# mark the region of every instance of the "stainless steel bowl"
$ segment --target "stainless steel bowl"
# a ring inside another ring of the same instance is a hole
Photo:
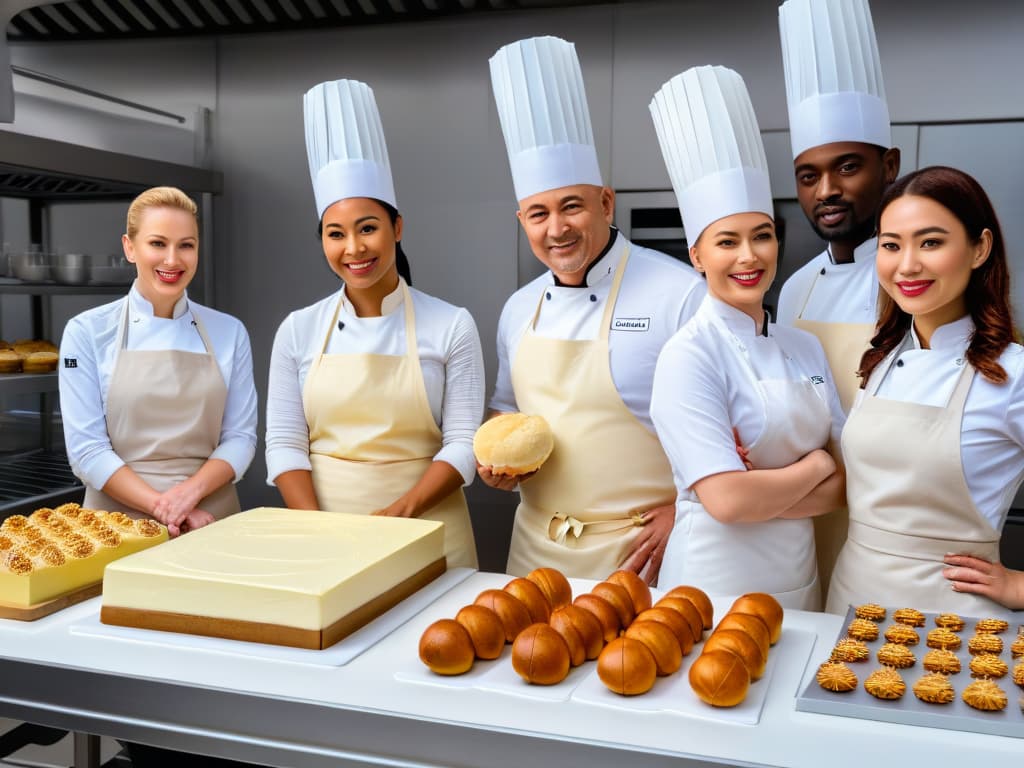
[[[13,253],[11,260],[11,269],[15,277],[28,282],[41,282],[49,279],[50,265],[46,254],[35,252]]]
[[[77,253],[57,254],[51,271],[54,278],[59,284],[80,285],[87,283],[90,278],[91,265],[87,254]]]

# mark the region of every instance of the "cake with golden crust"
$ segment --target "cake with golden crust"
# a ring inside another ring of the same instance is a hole
[[[268,508],[261,508],[239,513],[179,537],[158,548],[138,553],[108,566],[104,576],[101,619],[104,623],[317,649],[329,647],[445,572],[443,523],[429,520]]]
[[[121,513],[82,509],[76,504],[66,504],[55,509],[45,508],[37,510],[29,516],[12,515],[0,524],[0,603],[25,608],[43,603],[101,581],[105,567],[113,561],[167,540],[167,528],[151,520],[134,520]]]

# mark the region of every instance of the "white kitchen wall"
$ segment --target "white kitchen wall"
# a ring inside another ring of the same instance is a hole
[[[478,322],[491,382],[494,374],[494,334],[500,306],[518,285],[517,234],[512,187],[488,80],[487,59],[500,45],[528,35],[555,34],[577,43],[606,182],[619,189],[668,189],[646,105],[662,82],[688,66],[713,62],[735,68],[746,78],[762,128],[777,136],[787,124],[775,2],[771,0],[655,0],[567,9],[493,14],[423,23],[210,39],[14,47],[15,62],[174,112],[196,104],[213,109],[213,166],[224,173],[225,193],[215,201],[215,249],[217,306],[239,316],[249,327],[262,402],[273,334],[286,313],[328,294],[337,285],[320,253],[303,143],[301,94],[320,80],[347,77],[366,80],[375,90],[388,140],[400,208],[406,219],[405,242],[417,287],[469,308]],[[1021,42],[1024,37],[1024,4],[993,0],[873,0],[872,5],[893,120],[907,123],[1024,118]],[[510,499],[476,484],[470,491],[479,535],[501,542],[510,519]],[[264,486],[263,446],[241,488],[245,505],[276,502],[276,494]],[[930,161],[963,158],[971,147],[948,143],[937,133],[928,143]],[[1019,206],[1002,215],[1021,218]],[[145,126],[139,127],[136,141],[145,141]],[[899,134],[916,137],[916,126]]]

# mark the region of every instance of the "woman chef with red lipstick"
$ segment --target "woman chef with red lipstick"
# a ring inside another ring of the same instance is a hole
[[[715,597],[756,591],[772,593],[787,609],[820,610],[812,518],[842,504],[844,473],[824,447],[838,436],[845,417],[820,343],[807,331],[771,324],[762,303],[776,272],[778,252],[767,167],[757,123],[743,80],[731,69],[704,66],[688,70],[666,83],[650,103],[659,141],[678,198],[694,267],[706,276],[708,293],[694,317],[668,341],[657,359],[650,413],[672,466],[677,491],[676,516],[661,569],[660,583],[694,583]]]
[[[999,537],[1016,492],[1024,478],[1024,349],[1014,341],[1006,251],[999,224],[987,195],[975,179],[953,168],[929,167],[903,177],[888,189],[880,204],[877,273],[884,292],[881,319],[860,368],[865,381],[841,436],[848,473],[849,536],[841,551],[828,593],[828,611],[845,613],[848,604],[868,601],[985,617],[1000,606],[1024,610],[1024,572],[1007,570],[999,561]]]
[[[384,135],[372,90],[361,82],[343,80],[319,84],[305,95],[306,144],[326,261],[344,285],[325,299],[290,314],[279,328],[272,351],[267,408],[267,479],[277,486],[289,508],[427,518],[445,522],[445,549],[449,566],[477,566],[475,543],[462,487],[472,480],[477,470],[471,442],[483,415],[484,373],[481,348],[475,323],[467,311],[410,288],[400,276],[395,261],[404,221],[398,215]]]
[[[197,205],[177,188],[159,187],[142,192],[130,205],[122,242],[126,258],[136,266],[137,277],[126,297],[75,316],[65,327],[61,345],[59,387],[66,448],[73,471],[87,485],[83,506],[94,509],[121,510],[135,517],[149,516],[166,525],[172,537],[240,510],[234,484],[248,467],[255,452],[257,415],[250,345],[245,327],[235,318],[191,301],[186,291],[198,267]]]

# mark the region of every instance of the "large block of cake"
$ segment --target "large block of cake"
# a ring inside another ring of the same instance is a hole
[[[260,508],[243,512],[177,538],[160,547],[119,560],[105,571],[101,617],[103,623],[318,649],[326,648],[359,628],[445,572],[443,524],[436,521],[269,508]]]
[[[28,516],[16,515],[9,517],[0,524],[0,604],[14,607],[29,608],[99,583],[102,579],[105,566],[119,558],[153,546],[167,540],[167,528],[151,520],[134,520],[122,513],[82,509],[76,504],[66,504],[54,509],[40,509]]]

